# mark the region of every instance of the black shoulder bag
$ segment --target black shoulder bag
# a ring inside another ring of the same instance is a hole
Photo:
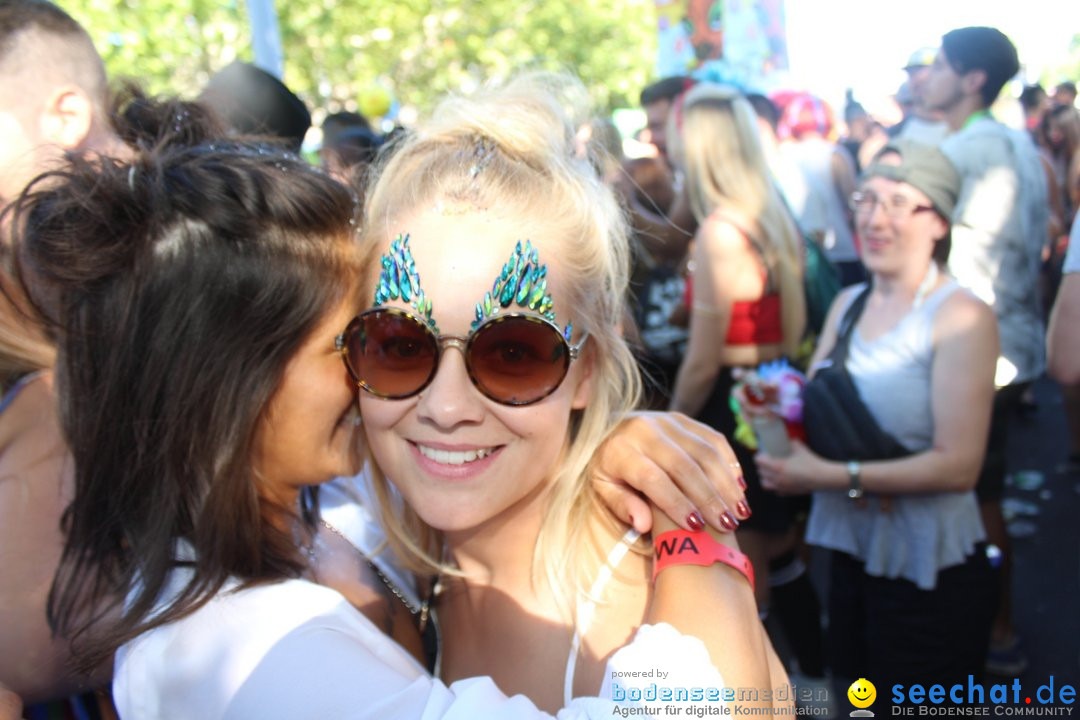
[[[827,459],[839,461],[860,461],[893,459],[913,454],[891,435],[883,430],[862,400],[854,383],[846,368],[849,342],[857,322],[864,308],[871,289],[869,285],[854,300],[839,323],[836,343],[828,358],[830,363],[820,368],[804,388],[803,401],[803,420],[808,446],[817,454]]]

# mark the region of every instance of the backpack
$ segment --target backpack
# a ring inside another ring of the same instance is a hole
[[[829,260],[821,246],[809,236],[803,234],[804,258],[804,290],[806,305],[807,333],[816,336],[821,332],[830,306],[842,287],[840,273],[836,266]]]

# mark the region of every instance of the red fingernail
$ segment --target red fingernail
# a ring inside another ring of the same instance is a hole
[[[739,517],[744,520],[748,518],[753,514],[748,504],[745,500],[740,500],[736,505],[736,511]]]
[[[735,530],[738,526],[738,521],[728,512],[723,512],[719,518],[719,522],[722,527],[730,531]]]
[[[692,531],[699,532],[705,529],[705,522],[699,512],[695,510],[686,516],[686,523]]]
[[[742,490],[747,490],[747,484],[743,476],[740,474],[737,478],[737,482]]]

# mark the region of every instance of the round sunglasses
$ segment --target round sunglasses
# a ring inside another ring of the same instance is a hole
[[[384,307],[365,311],[353,319],[335,341],[349,374],[359,387],[376,396],[388,399],[404,399],[421,393],[435,377],[443,348],[448,345],[458,348],[463,354],[470,379],[482,394],[499,404],[519,406],[536,403],[553,393],[565,379],[571,361],[578,358],[587,334],[575,345],[571,345],[555,324],[542,317],[521,313],[498,314],[482,323],[466,337],[438,334],[422,319],[400,308]]]

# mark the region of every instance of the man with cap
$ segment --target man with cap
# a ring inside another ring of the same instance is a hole
[[[942,113],[951,132],[940,147],[960,172],[962,184],[953,219],[953,248],[949,267],[955,277],[993,308],[998,320],[1001,342],[995,377],[996,393],[987,457],[977,489],[989,539],[1004,552],[1001,612],[995,625],[992,649],[996,670],[1013,676],[1026,665],[1010,622],[1009,593],[1011,553],[1001,510],[1009,418],[1020,405],[1024,392],[1043,371],[1045,358],[1044,331],[1038,288],[1042,251],[1048,239],[1049,208],[1045,172],[1028,133],[1004,127],[991,116],[989,109],[1005,84],[1019,72],[1019,62],[1014,44],[996,28],[966,27],[947,32],[928,74],[922,97],[929,108]]]
[[[910,99],[910,112],[905,111],[903,120],[888,131],[891,137],[900,137],[931,145],[938,145],[946,136],[948,129],[940,115],[927,107],[923,95],[930,67],[938,50],[931,48],[920,48],[911,54],[904,68],[908,78],[898,95],[897,102],[901,102],[901,95],[905,89]]]
[[[784,459],[759,454],[757,461],[764,486],[783,492],[814,492],[805,541],[830,551],[828,648],[835,689],[842,693],[855,678],[870,677],[878,687],[929,685],[971,675],[980,682],[995,605],[997,578],[983,547],[985,534],[974,489],[984,453],[993,399],[997,333],[993,311],[949,276],[943,267],[949,252],[949,218],[955,210],[961,178],[938,148],[898,139],[887,144],[866,170],[852,203],[862,244],[860,254],[872,280],[842,291],[832,306],[811,363],[804,399],[807,443],[793,442],[793,453]]]

